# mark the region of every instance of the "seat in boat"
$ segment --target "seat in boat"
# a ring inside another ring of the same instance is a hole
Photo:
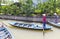
[[[28,24],[23,24],[23,28],[24,27],[28,28]]]
[[[19,27],[23,27],[24,24],[23,23],[19,23],[18,25]]]

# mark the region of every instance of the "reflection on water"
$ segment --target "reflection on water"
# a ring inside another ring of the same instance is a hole
[[[60,39],[60,29],[55,27],[52,28],[53,31],[48,30],[48,31],[45,30],[44,32],[45,33],[43,37],[43,31],[42,30],[29,30],[29,29],[22,29],[22,28],[17,28],[17,27],[14,27],[8,24],[8,23],[10,20],[0,20],[5,23],[6,25],[9,25],[7,26],[14,36],[15,39]],[[22,21],[17,21],[17,22],[22,22]],[[44,37],[44,38],[43,38]]]

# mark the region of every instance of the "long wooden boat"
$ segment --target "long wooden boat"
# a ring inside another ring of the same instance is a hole
[[[59,22],[57,23],[50,21],[48,21],[48,23],[56,27],[60,27],[60,23]]]
[[[31,29],[42,30],[43,28],[42,24],[38,25],[39,24],[29,23],[23,23],[13,22],[9,22],[10,25],[18,27],[26,28]],[[45,25],[47,26],[43,29],[47,30],[50,30],[52,27],[48,25]]]
[[[6,25],[5,25],[1,23],[0,24],[0,39],[13,39],[13,37],[10,31],[7,29]]]

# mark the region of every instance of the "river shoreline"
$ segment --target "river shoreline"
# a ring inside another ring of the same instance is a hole
[[[22,21],[31,22],[42,22],[42,17],[26,17],[20,16],[16,16],[4,15],[0,15],[0,19],[12,20]],[[54,19],[56,18],[52,17],[47,17],[47,21],[51,19],[55,20]],[[60,18],[59,19],[60,21]]]

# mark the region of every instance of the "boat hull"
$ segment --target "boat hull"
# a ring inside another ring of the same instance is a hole
[[[13,39],[13,37],[11,33],[7,28],[5,24],[2,23],[2,26],[0,23],[0,39]]]
[[[60,24],[48,21],[49,24],[54,26],[60,28]]]
[[[11,22],[9,24],[16,27],[20,27],[20,28],[34,29],[34,30],[43,30],[43,27],[35,26],[33,24],[19,23],[17,25],[14,24],[18,22]],[[50,30],[51,29],[51,26],[50,26],[49,25],[44,28],[45,30]],[[23,27],[21,24],[25,24]],[[29,26],[31,26],[30,28]],[[28,25],[30,25],[28,26]],[[20,24],[20,25],[19,24]],[[36,24],[35,25],[36,25]],[[21,26],[20,26],[21,25]],[[32,25],[32,26],[31,26]]]

